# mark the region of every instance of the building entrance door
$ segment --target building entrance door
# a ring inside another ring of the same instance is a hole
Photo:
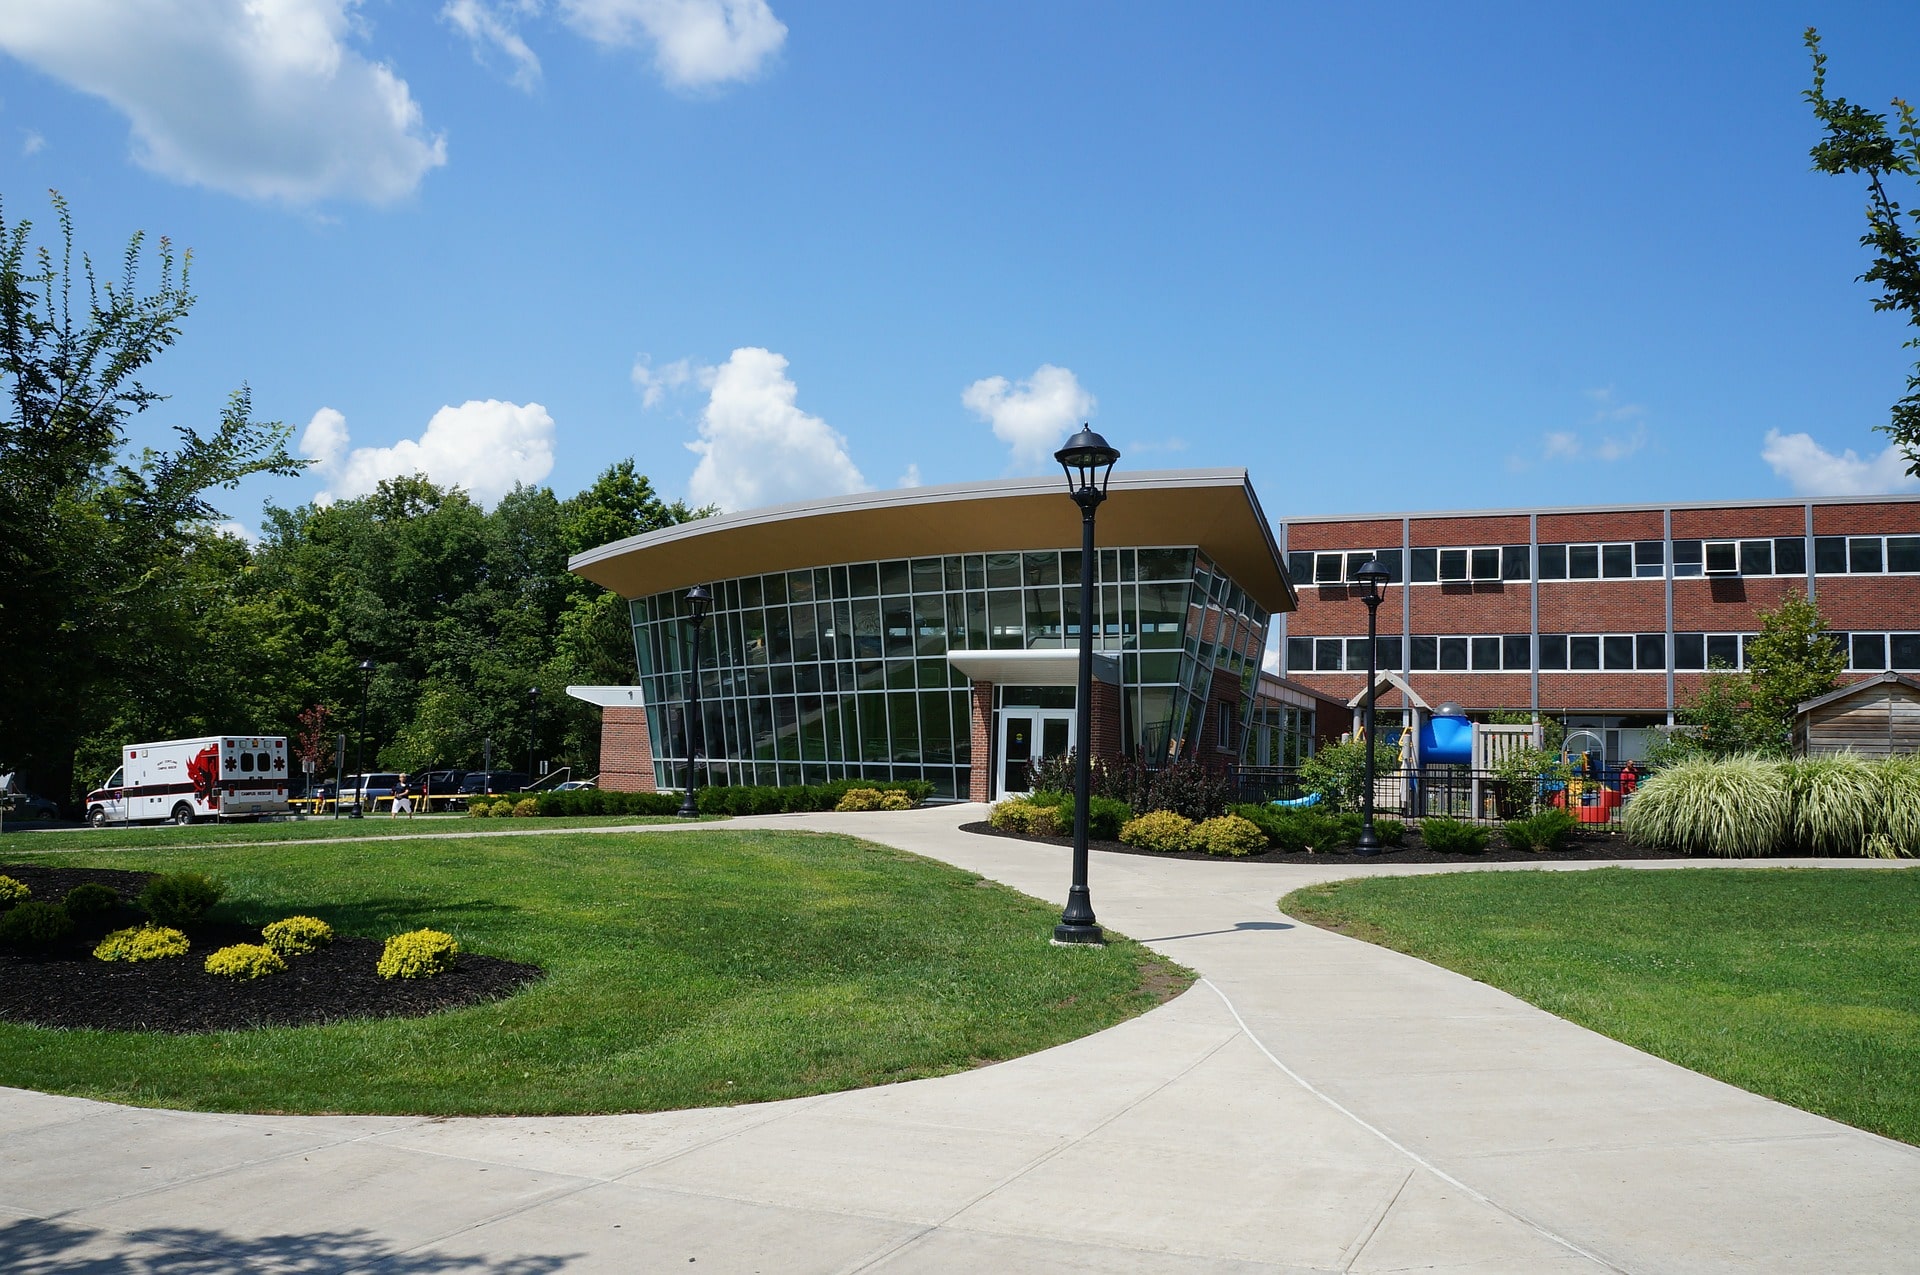
[[[1000,715],[998,750],[1000,764],[994,799],[1030,792],[1029,764],[1045,758],[1063,755],[1074,748],[1075,714],[1071,709],[1023,708],[1002,708]]]

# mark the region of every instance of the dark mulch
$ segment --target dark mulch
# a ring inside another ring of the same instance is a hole
[[[543,976],[539,967],[463,952],[451,970],[428,979],[381,979],[374,970],[384,943],[345,935],[316,952],[289,959],[286,972],[246,982],[212,975],[202,969],[205,956],[223,945],[261,941],[258,927],[216,921],[183,927],[193,946],[185,957],[139,963],[109,962],[92,958],[91,949],[106,931],[141,922],[131,903],[153,874],[112,870],[0,864],[0,873],[27,884],[36,900],[57,901],[76,885],[93,881],[115,890],[123,900],[122,914],[85,929],[59,950],[31,957],[0,947],[0,1019],[58,1028],[153,1031],[181,1034],[275,1026],[299,1026],[348,1019],[416,1017],[505,997]]]
[[[1577,832],[1563,851],[1540,853],[1514,850],[1504,845],[1496,830],[1486,851],[1476,854],[1443,853],[1430,850],[1414,835],[1409,834],[1402,846],[1382,846],[1380,855],[1356,856],[1350,848],[1312,853],[1271,850],[1230,860],[1246,863],[1320,863],[1335,862],[1360,868],[1380,864],[1498,862],[1558,862],[1685,859],[1689,856],[1645,848],[1618,834]],[[1160,858],[1220,861],[1225,857],[1200,852],[1160,852],[1141,849],[1115,841],[1089,841],[1089,849]],[[1071,847],[1072,837],[1031,837],[994,829],[986,821],[963,825],[962,831]]]

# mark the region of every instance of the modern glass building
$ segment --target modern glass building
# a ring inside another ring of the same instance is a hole
[[[575,557],[572,569],[630,597],[651,786],[678,787],[685,772],[684,713],[692,634],[683,594],[705,583],[714,602],[700,633],[703,782],[785,784],[844,778],[926,779],[940,797],[983,798],[1023,787],[1026,760],[1072,748],[1079,616],[1080,515],[1056,478],[874,493],[722,516],[618,542]],[[1097,523],[1094,750],[1151,760],[1238,753],[1253,707],[1270,614],[1295,604],[1273,536],[1243,470],[1116,475]]]

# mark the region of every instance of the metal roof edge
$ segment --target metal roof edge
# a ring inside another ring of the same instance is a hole
[[[1282,520],[1289,526],[1306,523],[1386,521],[1405,518],[1434,519],[1540,515],[1569,515],[1624,512],[1769,508],[1863,504],[1920,503],[1920,494],[1889,495],[1737,499],[1701,501],[1624,503],[1560,506],[1532,506],[1497,508],[1353,513],[1291,516]]]

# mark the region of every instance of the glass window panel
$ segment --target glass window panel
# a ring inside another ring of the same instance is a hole
[[[764,594],[764,603],[769,607],[786,602],[786,576],[775,574],[761,577]]]
[[[1886,541],[1886,570],[1890,572],[1920,572],[1920,537],[1888,537]]]
[[[1698,633],[1675,633],[1674,638],[1674,668],[1681,670],[1692,670],[1706,668],[1705,635]]]
[[[914,600],[915,652],[924,655],[941,655],[948,649],[944,597],[938,593],[928,596],[916,596]]]
[[[1411,669],[1418,671],[1436,670],[1438,666],[1438,639],[1430,636],[1416,636],[1411,639],[1410,664]]]
[[[810,605],[793,605],[787,609],[789,617],[789,631],[793,658],[798,661],[811,661],[820,658],[814,608]],[[809,579],[807,592],[811,592]]]
[[[1814,541],[1815,571],[1820,574],[1840,574],[1847,572],[1847,542],[1845,537],[1833,536],[1817,536]]]
[[[892,560],[879,563],[880,585],[882,595],[903,595],[909,593],[911,584],[910,563],[905,560]]]
[[[1341,553],[1321,553],[1316,555],[1313,579],[1316,584],[1336,584],[1344,581],[1345,559]]]
[[[1181,584],[1143,584],[1138,587],[1139,603],[1140,647],[1145,648],[1170,648],[1179,646],[1186,616],[1186,601],[1188,586]]]
[[[1063,638],[1063,620],[1060,589],[1052,587],[1037,587],[1025,590],[1026,608],[1026,642],[1029,647],[1059,646]],[[1077,590],[1075,590],[1075,609],[1077,613]]]
[[[1538,637],[1539,657],[1539,667],[1543,670],[1563,670],[1567,668],[1568,653],[1568,640],[1566,635],[1552,634],[1543,634]]]
[[[1431,548],[1415,548],[1411,552],[1409,581],[1418,583],[1433,582],[1438,579],[1438,551]]]
[[[1315,555],[1309,552],[1295,551],[1288,554],[1287,565],[1288,575],[1297,588],[1313,582]]]
[[[1630,670],[1634,669],[1635,642],[1632,636],[1618,635],[1609,635],[1602,638],[1603,662],[1607,670]]]
[[[1486,581],[1500,579],[1500,550],[1496,548],[1475,548],[1470,551],[1470,575],[1472,579]]]
[[[1500,575],[1501,579],[1511,581],[1523,581],[1530,578],[1530,548],[1526,545],[1506,545],[1501,550],[1501,564]]]
[[[831,569],[831,596],[837,599],[843,599],[850,596],[849,570],[847,566],[841,565]]]
[[[1403,668],[1402,659],[1402,639],[1399,635],[1388,636],[1382,635],[1377,640],[1377,654],[1378,668],[1385,670],[1399,670]]]
[[[1461,581],[1467,579],[1468,557],[1466,549],[1440,549],[1439,554],[1439,578],[1442,582]]]
[[[915,686],[915,661],[908,659],[898,659],[885,661],[885,687],[895,690],[912,690]]]
[[[942,560],[938,558],[915,558],[909,563],[909,574],[912,590],[916,593],[937,593],[943,588],[943,567]]]
[[[1774,570],[1779,574],[1804,574],[1806,570],[1806,542],[1804,537],[1777,537],[1773,542]]]
[[[1571,579],[1599,579],[1599,545],[1568,545],[1567,550],[1567,577]]]
[[[1581,671],[1595,670],[1599,668],[1600,643],[1598,636],[1569,636],[1568,641],[1568,663],[1570,669]]]
[[[1500,670],[1501,641],[1499,637],[1488,636],[1471,638],[1471,660],[1472,668],[1477,671],[1496,671]]]
[[[1357,582],[1360,569],[1372,560],[1374,556],[1371,551],[1358,551],[1345,554],[1345,567],[1346,579]]]
[[[1378,551],[1377,558],[1388,571],[1389,575],[1389,582],[1397,583],[1402,581],[1402,552],[1398,548]]]
[[[1638,634],[1635,639],[1635,665],[1642,670],[1663,671],[1666,666],[1666,644],[1665,635],[1661,633]]]
[[[1848,542],[1848,570],[1855,573],[1879,573],[1882,569],[1882,540],[1878,537],[1851,537]]]
[[[857,658],[866,659],[877,658],[883,654],[880,604],[877,599],[865,598],[854,601],[851,605],[854,640],[854,654]]]
[[[980,650],[988,649],[986,597],[985,593],[973,592],[966,596],[966,649]]]
[[[1711,634],[1706,636],[1706,654],[1709,668],[1722,667],[1731,669],[1739,667],[1739,639],[1737,635]]]
[[[1025,646],[1023,596],[1019,590],[992,589],[987,592],[988,606],[988,645],[994,649],[1019,649]]]
[[[1567,579],[1567,546],[1562,544],[1543,544],[1538,547],[1538,577],[1543,580]]]
[[[1315,671],[1341,671],[1342,659],[1344,644],[1343,639],[1316,639],[1315,644],[1315,658],[1314,667]]]
[[[1312,669],[1312,638],[1290,637],[1286,641],[1286,672],[1292,672]]]
[[[814,594],[814,583],[811,571],[801,570],[788,573],[787,581],[788,601],[793,602],[812,602]]]
[[[919,696],[920,737],[924,762],[950,765],[953,761],[953,697],[944,691],[924,692]]]
[[[987,588],[1017,587],[1022,583],[1021,568],[1021,556],[1017,553],[989,553],[984,556]]]
[[[1633,546],[1634,572],[1636,576],[1658,578],[1665,574],[1664,557],[1664,544],[1661,540],[1635,542]]]
[[[1856,670],[1875,672],[1883,671],[1887,668],[1885,634],[1852,633],[1851,638],[1851,654],[1850,667]]]
[[[890,658],[909,656],[913,653],[913,611],[907,598],[885,598],[883,605],[884,654]]]
[[[1741,541],[1739,547],[1740,570],[1742,575],[1773,575],[1773,541],[1768,539]]]
[[[1059,551],[1037,551],[1023,554],[1023,577],[1026,584],[1031,586],[1060,585],[1062,577],[1060,555]],[[1075,573],[1076,581],[1078,564],[1076,554]]]
[[[1159,548],[1151,549],[1138,549],[1139,579],[1146,581],[1187,580],[1192,576],[1194,554],[1190,549]]]
[[[1353,638],[1346,641],[1346,669],[1364,672],[1368,661],[1368,641],[1364,638]]]
[[[1523,634],[1503,636],[1500,640],[1502,649],[1502,667],[1509,671],[1527,671],[1531,668],[1530,657],[1530,636]]]
[[[1628,543],[1614,543],[1601,546],[1602,562],[1602,573],[1605,578],[1628,578],[1634,575],[1634,555],[1633,546]]]
[[[858,598],[877,597],[879,592],[877,563],[858,563],[850,565],[849,570],[851,596]]]
[[[1889,667],[1903,671],[1920,670],[1920,633],[1898,633],[1889,635],[1890,654]]]
[[[1704,542],[1705,569],[1708,574],[1732,574],[1738,571],[1738,548],[1734,542]]]
[[[739,582],[741,598],[741,605],[745,607],[753,607],[762,605],[763,599],[763,592],[761,579],[757,576],[743,577]]]
[[[1182,656],[1176,652],[1142,654],[1139,658],[1139,670],[1138,679],[1142,684],[1161,683],[1177,683],[1180,679]],[[1310,671],[1313,663],[1312,648],[1313,639],[1289,639],[1306,643],[1302,658],[1294,667],[1301,671]]]
[[[1702,574],[1703,564],[1703,542],[1699,540],[1677,540],[1672,543],[1673,573],[1675,577],[1697,577]]]
[[[1469,645],[1466,637],[1442,637],[1438,639],[1439,653],[1439,668],[1443,671],[1464,670],[1469,667]]]

